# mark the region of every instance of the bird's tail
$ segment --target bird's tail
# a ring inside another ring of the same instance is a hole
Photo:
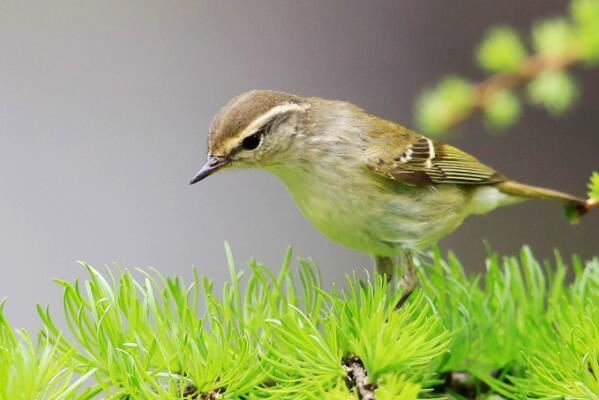
[[[520,197],[531,199],[537,199],[556,200],[564,203],[564,209],[566,216],[571,223],[578,223],[581,217],[590,211],[591,207],[591,201],[580,198],[569,194],[554,190],[524,184],[513,181],[506,181],[497,184],[497,188],[504,193]]]

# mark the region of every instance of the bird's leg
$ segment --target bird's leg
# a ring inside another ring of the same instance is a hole
[[[374,260],[376,272],[382,276],[385,276],[388,282],[392,281],[395,265],[393,260],[391,257],[379,256],[374,256]]]
[[[412,253],[408,250],[403,250],[402,255],[402,262],[404,266],[404,271],[400,281],[400,286],[403,290],[402,296],[396,305],[396,309],[400,309],[409,297],[414,289],[418,286],[418,279],[415,267]],[[374,260],[376,269],[376,272],[382,276],[385,276],[388,283],[392,280],[395,267],[394,258],[382,256],[374,256]]]
[[[400,281],[400,284],[403,290],[403,293],[401,298],[396,306],[396,309],[400,309],[407,300],[413,291],[418,285],[418,278],[414,264],[413,256],[410,250],[403,250],[402,259],[404,266],[404,272],[402,277]]]

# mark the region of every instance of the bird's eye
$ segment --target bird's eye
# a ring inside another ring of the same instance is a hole
[[[263,130],[261,130],[243,139],[242,144],[242,148],[246,150],[253,150],[257,148],[260,144],[262,140],[262,137],[264,133]]]

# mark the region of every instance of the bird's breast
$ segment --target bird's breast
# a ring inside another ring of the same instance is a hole
[[[426,246],[453,230],[463,219],[463,193],[455,188],[442,195],[427,188],[415,188],[392,182],[385,182],[372,175],[359,163],[347,159],[343,166],[333,162],[321,164],[316,167],[297,166],[290,168],[276,168],[271,171],[282,179],[302,214],[323,233],[331,239],[347,246],[369,254],[388,256],[396,255],[404,248],[417,248]]]

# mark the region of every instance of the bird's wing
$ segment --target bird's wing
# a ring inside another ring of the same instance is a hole
[[[391,132],[376,135],[365,147],[365,163],[368,169],[378,174],[403,183],[415,186],[425,186],[439,184],[482,185],[506,181],[505,177],[467,153],[452,146],[431,140],[405,128]]]

